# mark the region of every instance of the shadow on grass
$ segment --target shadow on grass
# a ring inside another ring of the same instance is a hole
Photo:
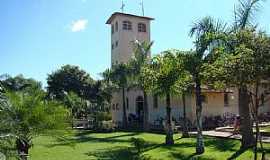
[[[238,150],[234,147],[237,147],[239,141],[225,138],[214,138],[205,136],[204,139],[205,148],[206,147],[212,147],[217,150],[220,151],[236,151]],[[187,143],[186,142],[182,144],[188,145],[186,146],[191,147],[195,147],[196,145],[196,137],[195,135],[191,135],[190,138],[195,140],[194,141],[193,143],[192,141]],[[182,139],[184,140],[188,138],[179,138],[175,140],[178,141],[181,143]]]
[[[126,148],[128,147],[120,147],[112,149],[110,148],[100,150],[93,152],[89,152],[85,154],[91,158],[89,159],[108,160],[161,160],[152,157],[146,154],[137,155],[135,151],[134,151],[132,147]],[[173,159],[182,160],[214,160],[213,158],[201,157],[194,153],[190,155],[186,155],[179,152],[175,152],[169,151],[169,153]],[[148,150],[149,149],[145,149],[143,153],[147,152]],[[156,146],[160,146],[160,145],[154,145]],[[165,146],[166,145],[162,145],[161,146]]]
[[[131,141],[128,138],[124,139],[122,138],[128,137],[132,137],[140,134],[139,132],[123,134],[118,135],[109,137],[96,137],[90,133],[94,133],[96,132],[92,132],[88,131],[90,132],[84,132],[76,134],[75,137],[63,138],[57,138],[55,143],[46,145],[46,147],[51,147],[49,148],[60,146],[69,146],[73,147],[78,143],[94,142],[99,143],[126,143]]]
[[[237,151],[237,149],[235,147],[237,146],[238,142],[234,140],[226,139],[218,138],[214,139],[210,138],[212,139],[206,139],[205,142],[205,146],[208,147],[215,147],[213,148],[219,151]]]
[[[249,149],[240,149],[237,151],[232,155],[230,155],[232,156],[227,159],[229,160],[234,160],[235,159],[248,150]]]
[[[243,149],[240,149],[236,151],[233,155],[230,155],[232,156],[227,159],[229,160],[233,160],[240,156],[242,154],[249,150],[252,150],[254,148],[247,148]],[[261,153],[264,151],[266,154],[266,158],[270,152],[270,149],[269,148],[265,149],[262,151],[259,147],[258,149],[258,153]]]
[[[149,155],[138,154],[134,151],[132,147],[119,147],[112,149],[113,148],[102,149],[94,152],[90,152],[86,153],[85,154],[91,158],[89,159],[107,160],[155,160],[148,156]]]
[[[198,157],[196,153],[194,153],[190,155],[185,155],[181,153],[176,153],[175,152],[171,153],[171,154],[174,159],[181,160],[215,160],[212,158],[202,157]]]
[[[127,147],[119,147],[112,149],[113,148],[108,148],[100,150],[99,150],[92,152],[85,153],[86,155],[90,157],[90,159],[95,159],[102,160],[100,159],[109,160],[121,160],[132,159],[134,155],[133,154]]]
[[[164,148],[168,150],[168,154],[172,156],[175,159],[184,160],[188,160],[192,159],[197,160],[195,159],[202,160],[212,160],[211,158],[199,157],[197,157],[195,153],[190,155],[185,155],[175,151],[176,149],[183,148],[195,147],[195,144],[191,142],[190,143],[186,142],[182,142],[184,143],[177,143],[171,146],[167,145],[163,143],[160,144],[156,143],[146,143],[143,149],[142,154],[138,155],[136,152],[134,147],[124,147],[110,148],[102,149],[97,151],[85,153],[92,159],[113,160],[158,160],[146,154],[148,151],[153,150],[159,148]],[[181,139],[177,139],[176,141],[180,140]]]

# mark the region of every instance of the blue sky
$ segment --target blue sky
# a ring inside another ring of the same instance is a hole
[[[45,83],[48,74],[66,64],[78,65],[89,73],[94,78],[98,78],[100,73],[110,66],[110,27],[105,24],[106,21],[113,12],[120,11],[121,0],[1,0],[0,7],[0,74],[8,73],[13,76],[19,74],[34,78]],[[189,29],[195,21],[205,16],[212,16],[223,20],[229,23],[233,20],[233,9],[235,4],[237,4],[237,0],[152,0],[144,0],[145,10],[145,15],[156,19],[152,22],[151,31],[152,39],[155,43],[152,49],[152,53],[156,54],[164,50],[172,48],[188,50],[193,47],[192,40],[188,36]],[[256,16],[260,29],[266,30],[269,34],[270,2],[267,0]],[[125,12],[133,14],[141,14],[140,0],[125,0]]]

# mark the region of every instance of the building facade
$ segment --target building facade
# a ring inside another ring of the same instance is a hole
[[[133,41],[136,40],[150,42],[151,40],[151,22],[153,18],[134,15],[116,12],[105,22],[111,26],[111,65],[122,63],[126,63],[133,57]],[[203,101],[203,117],[219,116],[229,116],[238,114],[238,93],[235,88],[228,92],[212,90],[204,88],[202,89]],[[144,100],[142,91],[138,89],[126,90],[126,109],[128,117],[132,115],[142,120],[143,114],[143,104]],[[148,96],[149,123],[154,124],[166,118],[165,97]],[[114,92],[111,104],[112,121],[121,123],[123,115],[122,96],[122,92]],[[182,98],[180,95],[171,97],[172,116],[175,121],[181,120],[183,116],[183,105]],[[186,114],[191,123],[194,123],[196,115],[196,103],[195,94],[191,93],[185,96],[186,102]],[[260,112],[270,112],[270,102],[268,101],[260,107]],[[151,55],[147,56],[151,58]]]

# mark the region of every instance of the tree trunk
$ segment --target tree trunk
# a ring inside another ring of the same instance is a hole
[[[256,127],[255,145],[254,152],[254,160],[257,160],[258,154],[258,139],[259,141],[262,152],[262,155],[261,160],[264,160],[265,158],[265,153],[263,145],[262,140],[259,124],[258,116],[259,102],[258,92],[259,90],[259,83],[260,82],[256,81],[255,88],[255,107],[253,103],[252,107],[253,107],[252,114],[253,115]],[[253,102],[252,95],[250,98],[252,102]]]
[[[249,105],[249,97],[247,89],[247,86],[243,85],[239,87],[239,114],[241,119],[240,122],[240,134],[242,135],[241,148],[244,149],[254,146],[255,139],[254,139],[252,127],[253,126],[251,121]]]
[[[259,125],[257,118],[257,114],[255,119],[256,129],[256,136],[255,141],[254,156],[254,160],[257,160],[257,156],[258,154],[257,155],[258,151],[258,143],[257,145],[259,137],[260,136],[261,137]],[[264,152],[263,149],[262,143],[259,144],[261,144],[261,148],[263,152]],[[262,152],[262,157],[263,157],[264,157],[264,153],[263,154]],[[263,159],[265,158],[262,158]]]
[[[125,88],[122,88],[122,98],[123,104],[122,102],[123,107],[122,105],[123,109],[123,121],[122,119],[123,123],[123,128],[125,128],[126,130],[127,126],[127,115],[126,111],[125,96]]]
[[[167,118],[166,122],[167,120],[166,127],[166,142],[164,142],[168,145],[170,145],[174,144],[173,135],[172,120],[171,112],[170,99],[170,95],[168,92],[166,95],[166,106]]]
[[[184,120],[182,128],[183,126],[183,129],[182,138],[186,138],[190,137],[188,131],[187,123],[186,110],[186,102],[185,95],[183,92],[182,96],[183,106],[183,116]]]
[[[148,96],[146,92],[144,91],[143,90],[144,98],[144,104],[143,108],[144,112],[144,116],[143,125],[144,131],[148,131],[149,129],[149,125],[148,120],[149,116],[148,103]]]
[[[201,85],[199,80],[196,80],[196,88],[195,92],[196,96],[196,114],[197,130],[197,135],[196,152],[197,154],[201,154],[204,153],[204,144],[202,132],[202,109],[201,92]]]
[[[20,158],[20,160],[27,160],[29,150],[30,146],[28,142],[24,140],[20,139],[17,139],[16,142],[17,151]]]
[[[258,96],[258,83],[256,83],[255,90],[255,107],[253,106],[254,107],[253,110],[253,116],[255,121],[256,129],[255,143],[254,154],[255,154],[254,156],[254,160],[257,160],[258,144],[258,140],[260,132],[258,120],[258,109],[259,105]],[[252,97],[252,95],[250,99],[251,101],[253,100]]]

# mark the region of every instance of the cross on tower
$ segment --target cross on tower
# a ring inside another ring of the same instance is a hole
[[[121,8],[121,10],[123,14],[124,10],[125,5],[123,0],[122,0],[122,4],[120,10]]]
[[[140,4],[142,8],[142,16],[144,16],[144,5],[143,0],[141,0],[141,3]]]

